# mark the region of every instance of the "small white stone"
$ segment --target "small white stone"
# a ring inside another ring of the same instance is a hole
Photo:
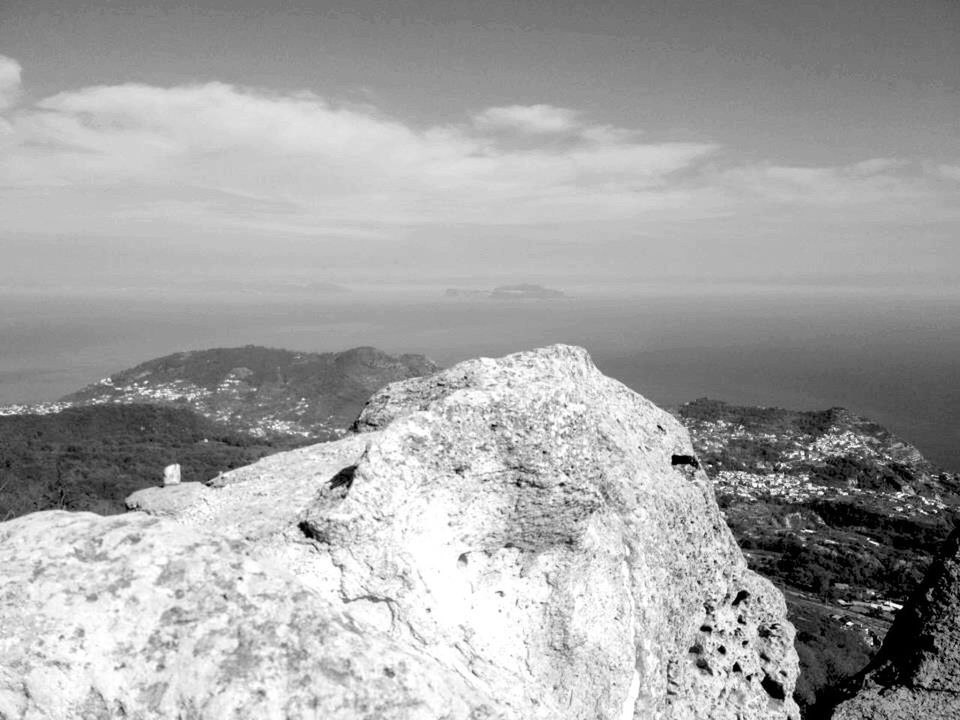
[[[164,469],[164,486],[175,485],[181,483],[181,469],[180,465],[175,463],[167,466]]]

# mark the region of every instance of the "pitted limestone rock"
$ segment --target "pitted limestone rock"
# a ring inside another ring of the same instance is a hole
[[[354,427],[373,434],[367,452],[354,469],[351,489],[334,502],[324,496],[305,516],[305,525],[338,567],[343,598],[376,598],[391,605],[394,632],[438,652],[451,647],[522,717],[751,718],[796,716],[791,697],[798,669],[781,595],[749,570],[720,516],[706,475],[690,465],[674,467],[673,455],[693,455],[686,431],[670,416],[621,384],[602,375],[581,348],[556,346],[495,360],[472,360],[438,374],[387,386],[371,399]]]
[[[49,510],[0,524],[0,709],[4,720],[57,720],[115,718],[231,718],[261,720],[299,718],[429,720],[445,717],[477,720],[500,717],[472,682],[430,657],[367,629],[362,635],[338,607],[321,602],[284,571],[252,560],[241,543],[140,514],[105,517]]]
[[[438,668],[438,687],[449,682],[448,709],[435,716],[463,720],[487,716],[524,720],[651,720],[796,718],[791,697],[798,667],[782,597],[769,583],[750,572],[720,514],[706,476],[693,464],[674,465],[673,456],[694,455],[686,432],[673,417],[595,368],[586,352],[564,345],[500,358],[468,361],[428,378],[395,383],[374,396],[356,423],[359,432],[342,440],[278,455],[224,476],[189,505],[161,501],[162,489],[138,500],[139,508],[173,515],[162,527],[177,523],[202,531],[262,568],[282,567],[292,598],[338,609],[367,639],[384,639],[409,653],[411,673]],[[377,644],[357,648],[359,665],[374,667]],[[432,708],[440,701],[431,695],[423,700]],[[418,718],[415,702],[407,717]]]

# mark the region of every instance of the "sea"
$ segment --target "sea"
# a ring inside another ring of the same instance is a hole
[[[689,286],[643,285],[622,287],[588,286],[564,288],[569,297],[554,299],[445,298],[442,286],[364,287],[338,292],[300,288],[151,288],[75,289],[0,288],[0,405],[47,402],[140,362],[183,350],[256,344],[305,351],[336,351],[367,344],[391,352],[424,353],[445,366],[473,356],[494,356],[559,342],[586,346],[600,369],[659,404],[670,408],[703,396],[738,404],[814,409],[841,406],[882,423],[946,470],[960,471],[960,292],[940,287],[903,289],[757,285]]]

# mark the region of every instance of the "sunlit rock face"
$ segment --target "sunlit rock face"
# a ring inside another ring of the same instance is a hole
[[[103,520],[88,516],[68,534],[41,533],[64,525],[64,514],[46,513],[23,518],[34,526],[5,524],[0,561],[17,569],[3,590],[0,649],[23,642],[16,666],[0,667],[0,712],[15,717],[82,717],[99,665],[110,678],[111,645],[80,629],[88,616],[137,617],[116,627],[115,644],[130,648],[125,661],[141,679],[101,683],[94,693],[104,704],[160,718],[153,706],[214,718],[224,700],[204,683],[155,686],[157,668],[188,677],[197,662],[230,686],[238,717],[399,717],[549,719],[796,718],[792,695],[798,666],[782,597],[769,583],[749,571],[720,514],[684,429],[671,416],[596,369],[585,351],[567,345],[493,359],[472,360],[430,377],[394,383],[374,395],[345,439],[277,455],[223,476],[212,487],[182,486],[138,492],[129,502],[144,512]],[[64,584],[38,595],[29,581],[34,572],[57,574],[53,561],[110,533],[110,523],[129,522],[154,542],[129,547],[116,540],[108,573],[91,558]],[[241,627],[261,627],[259,587],[285,608],[255,642],[287,648],[246,666],[244,682],[234,678]],[[16,677],[55,672],[71,690],[55,709],[38,701]],[[100,591],[90,607],[81,588],[106,575],[125,578],[140,591],[131,596]],[[303,704],[283,707],[273,689],[257,694],[267,680],[303,688]],[[175,560],[186,567],[183,579],[155,583],[156,567]],[[186,648],[184,639],[212,626],[223,628],[219,642],[213,629],[202,654]],[[203,608],[218,581],[229,599],[247,593],[224,620],[223,598]],[[141,636],[169,638],[144,650],[144,640],[124,640],[131,624]],[[71,638],[84,653],[56,655],[60,636]],[[25,643],[23,631],[32,617],[33,636],[50,639],[46,645]],[[158,612],[138,614],[132,596],[157,604]],[[319,641],[304,638],[322,618],[326,624]],[[326,645],[347,650],[323,661]],[[176,543],[180,532],[194,544],[187,550]],[[372,706],[374,695],[387,698],[385,709]],[[376,676],[376,692],[360,685]]]
[[[4,575],[0,591],[0,718],[99,719],[108,718],[336,718],[378,718],[432,720],[442,717],[484,717],[484,698],[465,680],[437,660],[382,635],[363,633],[336,608],[321,602],[282,568],[265,566],[252,558],[240,542],[139,513],[115,516],[47,511],[0,524],[0,564]]]
[[[833,714],[834,720],[894,720],[902,718],[923,718],[927,720],[953,720],[960,717],[960,529],[956,529],[944,543],[939,556],[932,565],[921,585],[897,616],[877,656],[867,669],[846,688],[847,699],[838,705]]]

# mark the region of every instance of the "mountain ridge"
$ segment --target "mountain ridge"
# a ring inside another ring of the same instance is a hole
[[[317,441],[337,437],[356,416],[369,395],[387,383],[435,371],[439,367],[426,356],[410,354],[394,356],[367,345],[335,353],[313,353],[248,345],[242,347],[216,348],[175,353],[141,363],[63,397],[60,402],[69,405],[142,402],[186,406],[213,420],[228,424],[242,431],[267,438],[294,436]]]

